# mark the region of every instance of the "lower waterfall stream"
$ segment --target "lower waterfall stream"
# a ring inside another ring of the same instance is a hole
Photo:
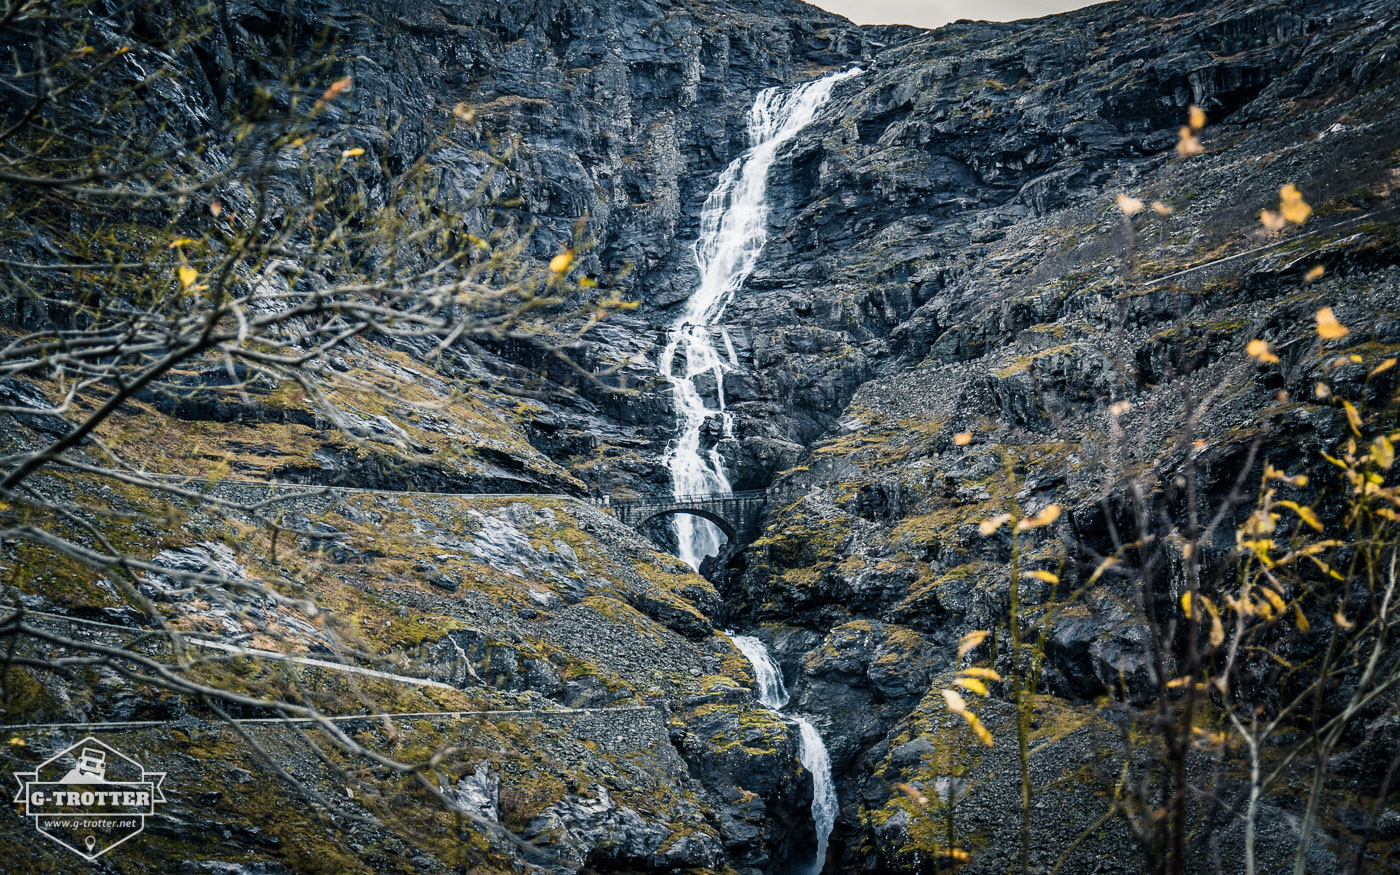
[[[830,836],[839,808],[828,752],[820,733],[806,718],[793,714],[783,714],[783,718],[799,727],[799,760],[813,778],[813,800],[811,808],[817,839],[816,859],[810,865],[799,870],[805,875],[819,875],[824,866]],[[780,668],[776,665],[763,642],[752,636],[730,635],[731,640],[752,665],[759,688],[759,703],[779,713],[787,705],[789,697]]]

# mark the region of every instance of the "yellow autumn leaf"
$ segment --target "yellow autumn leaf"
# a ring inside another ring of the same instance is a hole
[[[196,241],[190,238],[181,236],[175,239],[169,244],[169,248],[176,249],[188,245],[193,245]]]
[[[1333,616],[1333,620],[1338,627],[1345,631],[1349,631],[1355,628],[1355,623],[1349,620],[1345,616],[1339,609]]]
[[[348,90],[352,84],[352,77],[347,76],[336,80],[329,85],[317,102],[318,107],[333,100],[341,94]]]
[[[574,253],[570,250],[566,250],[553,257],[549,263],[549,271],[556,275],[561,275],[567,272],[573,264],[574,258]]]
[[[1269,232],[1277,232],[1287,225],[1285,219],[1277,213],[1271,210],[1266,209],[1261,211],[1260,216],[1260,222]]]
[[[195,283],[198,277],[198,271],[189,265],[180,265],[177,269],[177,274],[183,288],[187,289]]]
[[[1190,126],[1182,126],[1179,131],[1179,141],[1176,148],[1179,156],[1183,158],[1187,158],[1201,154],[1205,151],[1196,134]]]
[[[952,848],[946,851],[946,856],[956,863],[963,864],[972,861],[972,854],[965,850],[957,848]]]
[[[1376,368],[1372,370],[1369,376],[1373,377],[1388,371],[1396,365],[1397,359],[1394,356],[1381,362]]]
[[[1152,209],[1159,215],[1164,216],[1171,216],[1174,212],[1173,208],[1166,204],[1160,201],[1153,201],[1151,204]]]
[[[1111,568],[1119,564],[1119,560],[1111,556],[1105,558],[1096,568],[1087,581],[1088,584],[1092,584]]]
[[[1218,612],[1211,612],[1211,629],[1209,635],[1210,644],[1214,647],[1219,647],[1224,643],[1225,637],[1223,626]]]
[[[917,804],[922,806],[928,804],[928,798],[916,788],[907,783],[901,782],[893,785],[895,789],[899,790]]]
[[[221,202],[217,200],[210,202],[208,210],[211,215],[216,218],[220,216],[223,210],[223,206]]]
[[[1265,341],[1258,339],[1254,339],[1247,344],[1246,353],[1263,364],[1277,363],[1281,360],[1270,350],[1269,344]]]
[[[1307,506],[1301,505],[1296,508],[1297,514],[1304,522],[1315,530],[1320,532],[1323,531],[1323,525],[1313,510]]]
[[[1253,616],[1255,612],[1253,604],[1247,599],[1243,598],[1237,599],[1232,597],[1226,596],[1226,602],[1231,609],[1247,618]]]
[[[1361,436],[1362,421],[1359,413],[1353,404],[1349,401],[1343,400],[1342,405],[1350,426],[1357,436]]]
[[[988,637],[989,632],[985,630],[975,630],[964,635],[960,640],[958,650],[958,657],[960,659],[977,647]]]
[[[1300,632],[1308,632],[1311,627],[1310,623],[1302,611],[1299,605],[1295,603],[1293,608],[1295,619],[1295,624]]]
[[[1264,467],[1265,478],[1271,480],[1275,480],[1299,487],[1306,486],[1309,481],[1306,475],[1301,475],[1292,476],[1288,475],[1283,471],[1272,466],[1272,464],[1266,462]]]
[[[1198,726],[1192,726],[1192,734],[1200,737],[1212,744],[1219,745],[1224,744],[1226,740],[1226,736],[1224,732],[1212,732]]]
[[[1267,561],[1268,557],[1267,554],[1269,550],[1273,549],[1275,543],[1270,539],[1251,539],[1241,541],[1241,547],[1247,550],[1254,552]]]
[[[1323,265],[1317,265],[1307,271],[1304,277],[1305,282],[1313,282],[1323,277],[1325,273],[1325,269]]]
[[[1283,598],[1274,590],[1269,587],[1261,587],[1261,591],[1270,604],[1276,611],[1281,612],[1286,610],[1287,605]]]
[[[966,676],[975,677],[988,681],[997,682],[1003,680],[998,672],[990,668],[974,666],[962,670],[962,674]]]
[[[989,748],[995,748],[993,736],[991,734],[976,716],[970,712],[964,712],[963,716],[967,721],[982,743]]]
[[[965,708],[953,708],[950,703],[951,710],[958,714],[966,721],[982,743],[989,747],[994,747],[994,742],[990,733],[975,714]],[[950,698],[962,702],[961,696],[952,691],[946,689],[942,691],[946,699]]]
[[[1373,441],[1371,449],[1371,457],[1378,467],[1387,470],[1391,468],[1395,460],[1395,452],[1393,443],[1386,436],[1379,436]]]
[[[1315,314],[1317,333],[1325,340],[1339,339],[1347,335],[1350,331],[1337,320],[1331,307],[1324,307]]]
[[[1323,399],[1330,397],[1331,393],[1330,387],[1326,384],[1322,382],[1316,382],[1314,392],[1316,398]]]
[[[963,713],[967,711],[967,706],[965,701],[961,695],[954,690],[945,688],[940,691],[949,709],[955,713]]]
[[[1056,504],[1050,504],[1031,517],[1023,519],[1016,524],[1016,531],[1023,531],[1046,526],[1053,524],[1061,514],[1061,508]]]
[[[1323,531],[1323,526],[1320,520],[1311,508],[1292,501],[1283,500],[1278,502],[1278,505],[1294,511],[1300,518],[1305,523],[1317,531]]]
[[[1205,126],[1207,119],[1206,114],[1199,106],[1191,105],[1188,111],[1188,123],[1191,128],[1198,131]]]
[[[989,695],[989,690],[983,682],[977,679],[968,677],[959,677],[954,680],[954,684],[984,697]]]
[[[1053,585],[1059,583],[1059,577],[1052,572],[1045,570],[1034,570],[1027,572],[1027,576]]]
[[[1344,580],[1341,574],[1334,569],[1327,563],[1313,556],[1308,556],[1309,560],[1313,562],[1320,570],[1333,579],[1340,581]]]
[[[1290,183],[1282,186],[1280,194],[1280,212],[1287,221],[1301,225],[1306,221],[1312,212],[1312,208],[1306,203],[1296,185]]]
[[[1011,519],[1011,515],[1007,513],[1002,513],[985,520],[979,524],[979,531],[981,535],[988,536],[994,533],[1003,525]]]
[[[342,156],[346,158],[358,157],[365,154],[365,149],[361,147],[354,147],[343,151]]]
[[[1182,594],[1180,601],[1184,613],[1188,618],[1192,616],[1192,593],[1189,591]]]
[[[1144,208],[1144,202],[1141,200],[1122,193],[1119,193],[1116,200],[1118,208],[1127,216],[1131,216],[1141,212]]]
[[[965,446],[971,443],[973,436],[972,432],[968,431],[964,431],[953,436],[953,443],[957,446]]]

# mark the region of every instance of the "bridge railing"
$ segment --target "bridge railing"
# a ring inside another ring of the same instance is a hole
[[[628,498],[613,498],[610,503],[615,506],[690,504],[729,500],[748,500],[765,497],[769,491],[760,489],[725,493],[721,492],[683,494],[679,496],[668,494],[657,494]]]

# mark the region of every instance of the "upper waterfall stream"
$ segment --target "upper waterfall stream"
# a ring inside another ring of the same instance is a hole
[[[700,279],[683,312],[672,326],[657,367],[673,388],[678,434],[663,458],[671,475],[674,495],[728,492],[732,489],[716,444],[702,450],[702,439],[707,423],[717,416],[721,438],[733,438],[733,423],[724,401],[724,373],[738,363],[727,333],[719,323],[725,309],[751,273],[768,236],[767,178],[781,147],[812,121],[838,83],[861,73],[858,67],[803,84],[787,93],[775,87],[760,91],[748,116],[749,148],[726,167],[702,208],[699,236],[693,250]],[[682,514],[673,517],[680,557],[697,570],[702,560],[718,551],[724,539],[718,528],[706,520]],[[712,397],[704,397],[695,379],[706,374],[714,376]],[[725,348],[722,356],[714,343],[717,326]]]

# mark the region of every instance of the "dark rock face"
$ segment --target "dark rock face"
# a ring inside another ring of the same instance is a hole
[[[1201,105],[1213,120],[1242,130],[1269,123],[1272,138],[1317,136],[1317,118],[1273,122],[1292,104],[1365,89],[1393,75],[1394,62],[1370,43],[1388,22],[1375,4],[1233,4],[1195,13],[1188,3],[1160,3],[1097,9],[1016,25],[960,23],[878,53],[864,76],[838,90],[820,119],[801,134],[773,173],[776,228],[756,271],[725,317],[743,329],[740,355],[749,372],[730,382],[741,438],[732,466],[741,485],[763,485],[776,471],[798,463],[802,450],[829,427],[866,379],[927,358],[947,364],[1006,347],[1020,330],[1065,318],[1076,302],[1046,295],[1016,301],[1053,271],[1065,275],[1081,257],[1058,257],[1066,238],[1050,239],[1109,187],[1166,189],[1177,129],[1191,103]],[[1018,379],[989,381],[986,400],[1010,423],[1044,429],[1032,389],[1081,408],[1109,394],[1118,376],[1108,354],[1084,337],[1037,348],[1036,361]],[[1376,127],[1341,133],[1338,151],[1365,150],[1383,134]],[[1258,176],[1261,193],[1273,185],[1270,174]],[[1383,172],[1383,160],[1359,173]]]
[[[549,842],[539,842],[544,848],[558,843],[572,859],[574,866],[598,867],[603,869],[638,868],[654,871],[664,871],[680,868],[714,868],[722,858],[722,848],[713,836],[680,837],[661,850],[669,835],[667,829],[648,823],[635,809],[619,806],[611,798],[606,787],[597,784],[593,789],[594,797],[559,803],[530,823],[526,836],[532,840],[548,835]]]
[[[684,867],[777,873],[813,852],[810,778],[798,767],[792,729],[757,705],[746,665],[716,628],[759,625],[792,684],[793,708],[810,715],[829,745],[842,805],[829,871],[928,871],[941,864],[927,817],[896,785],[944,800],[957,793],[965,830],[986,840],[969,871],[1004,870],[1016,789],[1005,744],[960,782],[936,776],[936,759],[957,746],[940,705],[963,633],[987,629],[1004,671],[1010,537],[981,537],[976,524],[996,513],[1064,505],[1063,521],[1022,541],[1026,568],[1060,567],[1065,586],[1085,592],[1047,631],[1035,780],[1065,788],[1036,812],[1037,841],[1062,849],[1093,824],[1120,764],[1097,754],[1122,727],[1087,704],[1102,696],[1140,705],[1152,695],[1143,608],[1124,579],[1087,579],[1128,517],[1112,468],[1127,459],[1148,469],[1174,461],[1170,438],[1188,417],[1178,390],[1230,384],[1196,420],[1203,492],[1217,498],[1243,467],[1248,441],[1265,431],[1261,454],[1304,471],[1343,434],[1331,410],[1304,403],[1273,406],[1277,390],[1307,398],[1319,364],[1297,351],[1268,379],[1242,379],[1241,349],[1252,336],[1282,341],[1323,302],[1374,344],[1400,344],[1394,213],[1386,213],[1397,172],[1397,22],[1389,0],[1147,0],[1014,24],[960,23],[935,31],[858,27],[793,0],[547,0],[413,4],[356,0],[329,10],[317,4],[227,4],[187,96],[203,118],[257,79],[273,33],[302,33],[307,51],[327,16],[355,88],[333,109],[361,123],[369,167],[403,168],[426,149],[432,112],[466,102],[479,122],[439,157],[450,171],[444,199],[463,199],[485,173],[486,134],[520,142],[488,188],[518,225],[537,224],[530,255],[546,259],[569,241],[582,218],[593,241],[579,269],[643,305],[594,329],[575,350],[587,367],[619,364],[633,396],[578,389],[503,417],[517,440],[484,441],[468,462],[422,462],[481,426],[466,414],[362,416],[342,425],[371,449],[299,440],[295,451],[247,450],[270,461],[257,472],[299,482],[393,489],[576,493],[664,487],[660,455],[673,430],[671,405],[650,364],[695,277],[690,251],[700,206],[721,168],[742,149],[743,119],[757,91],[860,62],[865,68],[785,150],[771,178],[771,240],[725,319],[740,365],[724,382],[737,437],[720,445],[736,488],[789,485],[796,500],[771,508],[763,537],[709,565],[716,591],[592,511],[561,519],[527,505],[415,512],[427,547],[408,582],[392,572],[398,618],[430,608],[463,621],[402,651],[434,679],[540,707],[594,708],[640,701],[655,707],[663,755],[628,773],[644,788],[684,787],[684,799],[658,814],[600,785],[568,786],[517,831],[573,868],[662,872]],[[1320,233],[1297,245],[1157,285],[1145,282],[1257,244],[1255,216],[1285,182],[1297,182],[1317,208]],[[426,387],[449,397],[452,379],[491,376],[522,386],[538,372],[568,384],[535,350],[503,342],[443,361]],[[1381,715],[1334,764],[1335,774],[1377,793],[1400,729]],[[326,431],[315,418],[260,407],[168,403],[158,412],[173,419]],[[307,521],[302,545],[369,590],[381,557]],[[455,777],[442,791],[487,820],[500,820],[512,781],[487,767]],[[1115,828],[1080,846],[1082,870],[1142,871],[1135,844]],[[1117,191],[1171,205],[1175,214],[1137,221],[1130,267]],[[1192,103],[1210,115],[1202,158],[1176,159],[1177,128]],[[207,569],[228,558],[204,546],[169,552],[167,568]],[[1396,818],[1341,813],[1342,827],[1394,839]],[[1034,613],[1062,594],[1032,580],[1021,594]],[[110,696],[103,717],[141,716],[139,700]],[[983,720],[1002,739],[1013,717],[992,699]],[[1286,836],[1294,814],[1271,807],[1264,832]],[[494,601],[472,582],[485,568],[510,599]],[[149,596],[174,603],[180,596],[153,574]],[[1,385],[7,404],[35,406],[22,387]],[[1216,562],[1235,548],[1228,530],[1209,546]],[[1303,288],[1300,275],[1317,261],[1328,277]],[[1169,608],[1181,588],[1175,575],[1157,596]],[[1350,367],[1332,376],[1361,386],[1366,371]],[[353,519],[374,526],[404,509]],[[582,532],[595,557],[568,545]],[[402,124],[383,131],[380,108]],[[568,747],[558,763],[590,755]]]
[[[1259,435],[1258,456],[1326,481],[1319,454],[1343,436],[1326,404],[1277,402],[1276,392],[1307,399],[1322,373],[1315,358],[1292,354],[1281,374],[1253,374],[1242,351],[1253,336],[1281,345],[1323,305],[1333,306],[1360,336],[1385,336],[1394,322],[1400,284],[1391,200],[1399,126],[1385,109],[1400,91],[1393,45],[1400,23],[1378,3],[1113,4],[1027,24],[956,24],[881,51],[795,142],[774,174],[776,229],[751,281],[726,314],[744,332],[742,385],[758,387],[731,400],[742,439],[732,450],[741,485],[763,485],[773,468],[791,467],[779,484],[811,487],[803,499],[771,509],[767,533],[717,575],[734,616],[776,627],[776,648],[795,677],[794,703],[816,713],[841,776],[843,871],[925,871],[932,863],[928,817],[889,786],[904,780],[932,797],[933,751],[953,742],[936,718],[958,637],[973,629],[992,630],[1004,665],[1010,537],[979,535],[977,523],[1000,512],[1032,513],[1052,501],[1067,509],[1058,526],[1021,542],[1023,567],[1059,569],[1067,590],[1023,581],[1021,598],[1037,619],[1051,599],[1079,593],[1048,629],[1042,686],[1067,708],[1064,727],[1032,765],[1038,783],[1077,771],[1093,740],[1097,696],[1143,706],[1155,696],[1149,629],[1134,583],[1112,575],[1079,590],[1130,518],[1117,473],[1126,459],[1155,471],[1176,465],[1171,437],[1186,426],[1184,396],[1230,387],[1196,411],[1201,501],[1217,507],[1227,496]],[[1163,281],[1151,279],[1270,242],[1256,220],[1286,182],[1297,183],[1317,209],[1313,235],[1294,245]],[[1177,158],[1177,129],[1193,103],[1209,114],[1203,157]],[[1078,848],[1084,860],[1137,860],[1133,840],[1112,830]],[[1131,240],[1113,200],[1118,191],[1171,207],[1173,215],[1140,215]],[[1074,816],[1104,805],[1087,776],[1059,800]],[[1174,567],[1149,607],[1170,612],[1184,584]],[[990,838],[971,870],[994,871],[1011,834]],[[976,821],[1009,797],[983,788],[964,801]],[[1037,820],[1036,846],[1066,848],[1073,835]],[[1232,525],[1210,545],[1210,563],[1225,562],[1234,546]],[[1167,515],[1183,500],[1168,480],[1151,500]],[[1304,287],[1301,273],[1316,262],[1327,266],[1324,280]],[[1275,809],[1269,829],[1287,830],[1292,811]]]

